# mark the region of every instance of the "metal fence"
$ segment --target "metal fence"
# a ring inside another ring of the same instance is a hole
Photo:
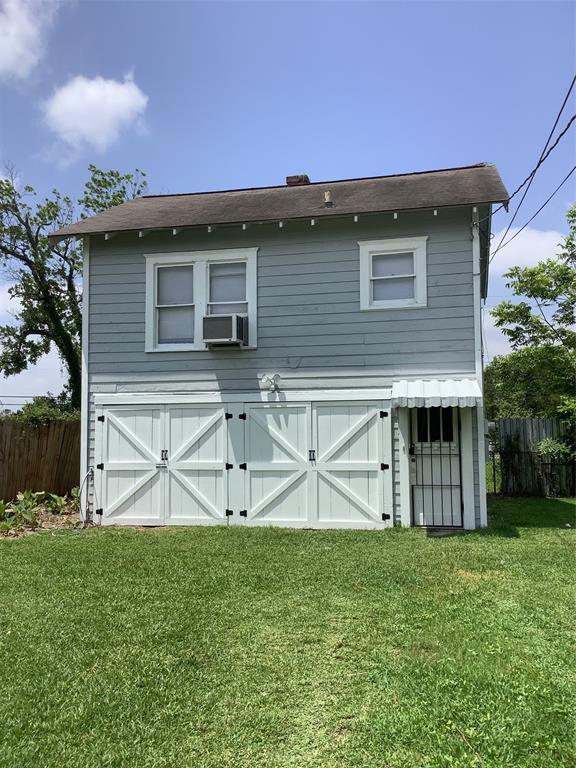
[[[508,496],[576,496],[576,465],[573,459],[553,459],[549,456],[543,456],[538,449],[538,444],[546,438],[564,439],[568,436],[566,426],[558,419],[538,418],[497,419],[491,436],[490,457],[487,474],[488,491]]]

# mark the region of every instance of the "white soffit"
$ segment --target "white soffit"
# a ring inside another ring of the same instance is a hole
[[[393,384],[392,391],[392,405],[400,407],[473,407],[481,403],[482,396],[478,382],[474,379],[451,380],[401,380]]]

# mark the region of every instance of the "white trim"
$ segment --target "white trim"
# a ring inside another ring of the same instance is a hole
[[[474,207],[472,213],[472,239],[473,273],[474,328],[475,350],[475,362],[476,376],[481,393],[483,393],[483,356],[482,333],[481,302],[481,283],[479,223],[478,209]],[[485,469],[485,437],[484,408],[481,400],[476,410],[477,428],[479,490],[480,525],[484,527],[487,526],[487,503]]]
[[[395,309],[422,308],[427,306],[427,235],[418,237],[405,237],[390,239],[357,241],[360,248],[360,307],[361,311]],[[373,301],[371,294],[371,283],[372,279],[371,266],[373,256],[399,252],[412,251],[414,260],[414,299],[399,299],[380,301]]]
[[[398,420],[399,452],[399,482],[400,504],[400,521],[402,526],[411,527],[411,495],[410,472],[409,464],[410,460],[409,452],[410,440],[410,409],[406,408],[397,408]]]
[[[146,300],[145,323],[145,349],[146,353],[205,351],[209,349],[202,339],[203,320],[208,304],[208,264],[217,261],[242,261],[246,263],[246,301],[248,305],[249,331],[249,345],[244,348],[253,349],[257,347],[257,259],[258,247],[245,248],[144,254],[146,261]],[[190,265],[194,267],[195,340],[193,344],[157,344],[155,330],[156,314],[155,307],[156,273],[157,267],[173,266]]]
[[[464,506],[463,519],[463,527],[470,530],[476,528],[474,478],[473,445],[472,422],[472,414],[471,410],[467,408],[460,409],[461,429],[461,467],[462,475],[461,479],[462,485],[462,498]]]
[[[100,406],[105,405],[129,405],[205,403],[258,403],[281,404],[288,402],[327,401],[333,402],[344,401],[389,400],[391,395],[390,389],[343,390],[297,390],[277,393],[270,393],[266,391],[256,392],[215,392],[176,394],[156,393],[107,393],[95,394],[95,403]]]
[[[88,465],[89,459],[88,445],[89,425],[89,378],[88,369],[89,347],[89,309],[90,275],[89,261],[90,245],[90,240],[87,235],[83,240],[82,302],[81,367],[81,424],[80,447],[80,470],[79,487],[81,488],[89,469]],[[86,519],[89,494],[89,485],[86,478],[86,500],[83,513],[81,508],[81,520]]]

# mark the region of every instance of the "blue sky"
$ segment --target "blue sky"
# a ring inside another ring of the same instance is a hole
[[[137,166],[147,171],[152,193],[194,191],[281,183],[287,174],[306,172],[315,180],[382,174],[495,161],[510,192],[522,181],[536,162],[574,72],[575,5],[570,2],[409,2],[104,2],[81,0],[64,3],[6,0],[0,3],[0,35],[10,27],[10,44],[0,51],[0,162],[15,165],[22,179],[44,193],[54,187],[73,195],[81,191],[88,163],[127,170]],[[528,263],[552,253],[565,226],[564,212],[575,197],[573,184],[568,183],[525,233],[496,257],[490,306],[507,293],[499,274],[512,263]],[[517,219],[522,225],[575,163],[574,128],[540,170]],[[0,394],[32,394],[59,387],[58,361],[53,355],[33,372],[0,382]],[[506,346],[487,321],[488,353],[504,351]],[[10,307],[0,283],[0,322]],[[494,232],[504,228],[509,216],[501,212],[495,219]],[[572,98],[560,125],[575,111]]]

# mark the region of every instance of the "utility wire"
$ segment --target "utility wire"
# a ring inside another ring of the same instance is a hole
[[[506,242],[502,243],[502,240],[490,258],[490,264],[497,253],[519,235],[545,207],[568,180],[576,170],[576,164],[540,207],[521,228],[510,237]]]
[[[576,75],[574,75],[556,118],[537,163],[532,172],[514,194],[515,194],[525,185],[527,185],[525,190],[513,216],[506,229],[492,257],[498,252],[515,220],[526,197],[537,171],[550,153],[547,152],[548,148],[567,102],[576,83]],[[576,116],[573,116],[552,147],[550,151],[555,147],[561,137],[566,133]]]

